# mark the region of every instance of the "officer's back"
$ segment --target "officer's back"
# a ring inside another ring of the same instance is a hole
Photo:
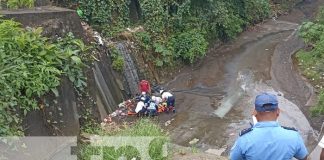
[[[240,134],[240,136],[232,148],[231,153],[231,159],[234,160],[240,159],[255,160],[289,160],[294,157],[298,159],[306,159],[308,154],[305,146],[301,137],[297,131],[293,128],[281,127],[276,120],[280,112],[278,106],[278,102],[276,96],[268,93],[264,93],[257,96],[255,102],[256,118],[257,116],[258,122],[253,127],[242,131]]]

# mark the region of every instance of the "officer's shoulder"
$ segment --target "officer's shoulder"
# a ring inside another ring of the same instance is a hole
[[[242,136],[252,131],[253,129],[251,126],[250,128],[242,129],[244,130],[240,131],[239,136]]]
[[[294,131],[298,132],[298,130],[297,129],[293,127],[281,126],[283,129]]]

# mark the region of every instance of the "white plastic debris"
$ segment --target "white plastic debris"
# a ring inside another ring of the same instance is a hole
[[[199,140],[200,139],[195,138],[188,143],[191,145],[192,145],[196,144]]]
[[[102,38],[99,33],[95,31],[94,34],[93,38],[94,37],[95,37],[100,45],[103,45],[104,44]]]

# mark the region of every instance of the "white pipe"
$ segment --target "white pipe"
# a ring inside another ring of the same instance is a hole
[[[258,122],[255,116],[253,114],[252,118],[253,122],[253,126],[254,125]]]

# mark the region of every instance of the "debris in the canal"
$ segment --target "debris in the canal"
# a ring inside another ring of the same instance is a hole
[[[198,144],[196,143],[200,140],[196,138],[195,138],[188,143],[191,145]]]
[[[173,120],[174,122],[174,119],[170,119],[172,120],[169,120],[165,122],[165,126],[169,126],[170,125]]]

